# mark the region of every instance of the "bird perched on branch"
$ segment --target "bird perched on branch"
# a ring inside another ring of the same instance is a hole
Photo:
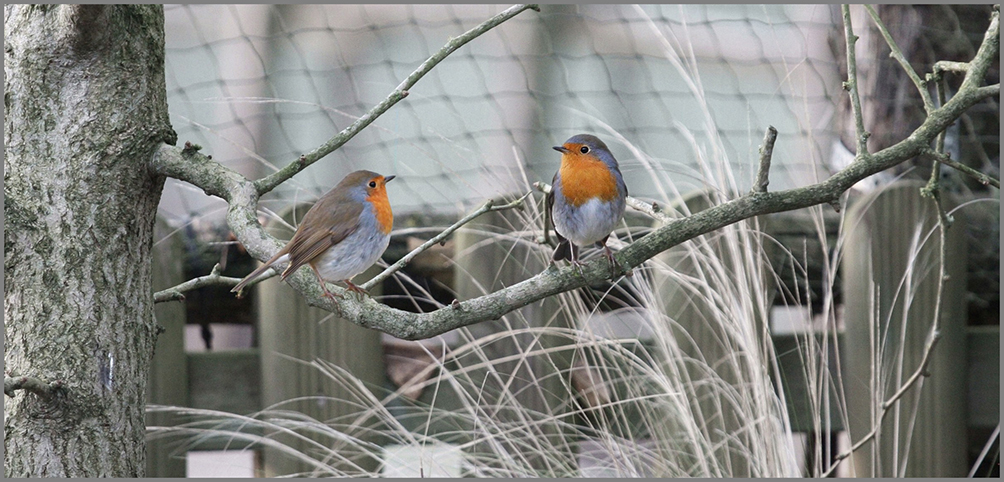
[[[361,170],[350,173],[336,186],[324,195],[308,210],[290,241],[271,258],[235,286],[231,291],[239,293],[248,283],[274,264],[290,263],[280,276],[283,280],[303,265],[309,264],[320,283],[326,297],[334,299],[335,295],[326,288],[325,281],[343,281],[352,292],[366,293],[351,282],[351,278],[373,265],[388,247],[393,223],[393,216],[385,187],[395,176],[383,176],[371,171]]]
[[[547,198],[547,209],[551,215],[559,243],[552,257],[553,261],[567,259],[574,265],[581,267],[578,248],[592,244],[603,247],[612,271],[618,264],[606,243],[610,234],[623,217],[628,192],[617,162],[605,144],[595,136],[580,133],[568,139],[563,145],[552,147],[562,153],[560,167],[552,180],[552,191]]]

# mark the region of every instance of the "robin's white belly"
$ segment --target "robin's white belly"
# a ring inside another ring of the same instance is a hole
[[[366,230],[360,229],[352,233],[341,242],[329,249],[316,260],[313,264],[325,280],[334,282],[348,280],[369,268],[378,260],[389,245],[390,235],[386,235],[376,230]],[[372,231],[368,234],[362,233],[364,231]]]
[[[623,205],[613,201],[607,202],[594,198],[576,207],[564,203],[555,206],[554,223],[556,231],[577,246],[587,246],[601,240],[611,233],[620,219],[623,212]]]

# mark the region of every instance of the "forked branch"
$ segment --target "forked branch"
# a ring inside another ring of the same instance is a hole
[[[966,77],[956,95],[932,111],[918,128],[901,142],[869,155],[865,147],[867,134],[861,121],[854,66],[849,64],[848,86],[854,106],[859,149],[854,160],[846,167],[821,183],[784,191],[752,193],[682,218],[673,219],[658,211],[649,203],[629,199],[629,204],[653,213],[665,223],[616,254],[617,261],[626,272],[664,251],[685,241],[755,216],[803,208],[834,201],[858,181],[922,154],[941,133],[971,107],[990,96],[999,95],[999,85],[982,86],[987,69],[999,52],[998,14],[996,10],[977,55],[969,63]],[[359,325],[379,330],[399,338],[411,340],[426,338],[478,322],[499,318],[515,310],[553,295],[601,281],[610,277],[609,265],[603,258],[586,262],[582,269],[551,266],[533,277],[480,297],[461,301],[429,313],[413,313],[394,309],[368,298],[347,297],[337,302],[323,297],[315,277],[307,270],[301,270],[286,280],[305,297],[308,304],[334,312]],[[198,153],[183,154],[180,149],[165,146],[158,152],[156,162],[158,172],[193,183],[212,195],[220,196],[229,202],[227,221],[231,229],[252,255],[265,260],[282,247],[279,241],[267,234],[257,220],[255,209],[258,196],[302,168],[292,167],[256,184]],[[848,35],[848,61],[853,64],[853,33],[850,27],[848,9],[844,7],[845,30]],[[517,6],[506,11],[511,13],[529,6]],[[322,146],[317,152],[331,152]]]
[[[932,198],[938,213],[939,247],[939,266],[934,313],[930,331],[920,363],[911,376],[890,396],[881,403],[877,419],[869,432],[846,450],[835,457],[832,465],[819,476],[828,477],[835,471],[842,461],[878,437],[885,417],[898,401],[922,379],[930,375],[929,367],[935,347],[940,339],[940,317],[945,285],[948,279],[945,265],[947,257],[946,232],[951,224],[951,217],[945,213],[940,192],[938,171],[935,167],[931,173],[929,182],[920,192]],[[885,37],[896,58],[914,81],[922,95],[929,115],[928,120],[941,108],[936,109],[924,84],[917,81],[919,78],[902,55],[872,7],[865,5]],[[988,55],[997,55],[999,51],[999,11],[995,8],[987,33],[976,57],[986,59]],[[918,153],[930,156],[943,163],[954,162],[942,151],[944,147],[944,135],[946,126],[934,133],[934,139],[928,140],[928,144],[933,140],[937,146],[933,149],[925,145]],[[970,77],[974,70],[981,69],[983,64],[975,59],[972,63],[954,63],[949,66],[942,63],[942,67],[959,68],[964,65],[969,86],[962,88],[953,101],[966,90],[978,91]],[[939,104],[946,107],[949,102],[945,98],[943,89],[938,85]],[[940,73],[937,68],[931,78],[940,81]],[[960,165],[967,174],[977,176],[983,173],[971,173],[967,171],[968,167]],[[999,182],[995,185],[999,188]]]
[[[240,282],[241,278],[226,277],[221,275],[220,266],[218,262],[213,268],[209,275],[198,277],[187,281],[176,286],[159,291],[154,294],[154,302],[158,303],[170,301],[182,301],[186,299],[184,293],[207,286],[225,286],[229,287],[234,286]]]

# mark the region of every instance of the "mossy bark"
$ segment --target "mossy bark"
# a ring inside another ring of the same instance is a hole
[[[174,143],[176,137],[168,123],[164,69],[164,19],[162,6],[5,5],[5,17],[5,299],[5,369],[8,376],[32,376],[64,384],[57,396],[46,399],[22,390],[5,399],[5,476],[10,477],[133,477],[142,475],[144,464],[144,421],[145,387],[157,332],[152,310],[151,247],[155,216],[164,180],[149,168],[154,150],[164,142]]]

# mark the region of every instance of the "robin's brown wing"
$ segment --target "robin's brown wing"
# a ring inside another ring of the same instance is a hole
[[[555,200],[555,191],[557,188],[557,183],[558,173],[556,173],[552,180],[552,188],[550,193],[546,196],[545,221],[545,240],[548,234],[548,230],[553,224],[553,208]],[[558,241],[558,245],[552,255],[552,260],[557,261],[564,259],[572,260],[571,250],[573,249],[570,242],[566,239],[556,229],[554,230]]]
[[[342,241],[358,227],[358,218],[363,209],[363,203],[353,202],[344,195],[340,195],[330,192],[324,196],[307,212],[290,242],[288,251],[290,264],[280,277],[284,279],[302,266],[308,263],[331,247]]]
[[[548,229],[554,226],[553,219],[553,208],[555,200],[555,191],[557,188],[557,183],[558,173],[556,173],[552,179],[551,190],[546,197],[545,218],[544,228],[545,232],[545,238],[548,236]],[[560,243],[566,240],[555,228],[555,233]]]

